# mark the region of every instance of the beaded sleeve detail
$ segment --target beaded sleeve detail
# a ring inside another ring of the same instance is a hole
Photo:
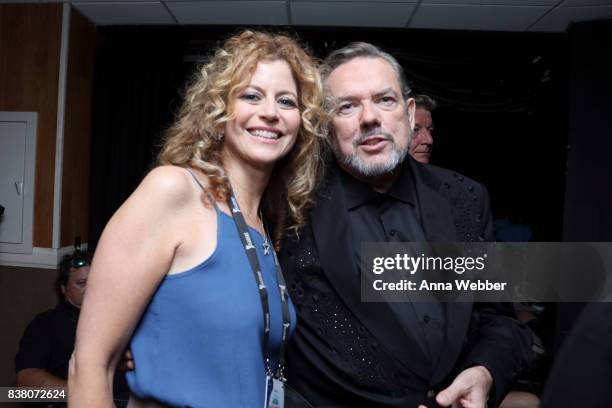
[[[360,388],[368,391],[389,392],[400,391],[403,387],[395,381],[399,376],[392,370],[395,365],[392,358],[367,329],[357,319],[337,296],[323,272],[310,235],[306,233],[301,238],[295,256],[295,275],[289,284],[291,295],[300,317],[298,332],[307,339],[306,343],[314,348],[318,345],[318,352],[331,367],[342,373],[344,378]]]

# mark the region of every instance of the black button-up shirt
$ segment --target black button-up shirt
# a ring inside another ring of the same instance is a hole
[[[425,241],[425,236],[420,219],[416,188],[408,166],[402,166],[401,173],[391,187],[384,193],[377,192],[368,184],[356,179],[341,170],[342,183],[348,215],[352,232],[354,271],[360,271],[360,254],[362,242],[408,242]],[[444,346],[445,313],[443,304],[435,302],[416,302],[412,303],[392,302],[389,305],[405,330],[409,331],[409,335],[416,339],[426,352],[430,354],[434,366]],[[421,325],[420,329],[411,327],[406,318],[406,313],[416,313]]]

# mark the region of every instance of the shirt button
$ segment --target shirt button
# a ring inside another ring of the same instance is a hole
[[[427,398],[432,399],[435,397],[436,393],[434,390],[428,390],[426,394]]]
[[[428,315],[424,315],[423,318],[423,322],[427,324],[430,320],[430,316]]]
[[[394,230],[392,230],[388,233],[392,236],[395,236],[396,235],[396,231]]]

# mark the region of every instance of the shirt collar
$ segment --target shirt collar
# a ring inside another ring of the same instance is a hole
[[[359,180],[353,177],[344,171],[338,166],[344,192],[347,210],[351,210],[364,204],[378,197],[383,196],[390,197],[396,200],[415,206],[416,202],[416,191],[411,169],[408,162],[411,159],[407,157],[401,165],[399,171],[401,172],[399,176],[389,189],[383,193],[379,193],[372,188],[370,184]]]
[[[57,305],[58,309],[65,309],[66,311],[70,316],[78,318],[78,317],[80,313],[80,309],[69,302],[65,300],[63,300]]]

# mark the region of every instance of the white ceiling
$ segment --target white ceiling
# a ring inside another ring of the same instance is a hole
[[[347,1],[327,0],[221,0],[205,1],[166,0],[162,1],[140,0],[75,0],[72,5],[97,25],[269,25],[379,27],[499,31],[564,32],[571,22],[612,19],[612,0],[351,0]],[[0,0],[0,3],[27,3],[33,0]],[[38,0],[38,2],[54,2],[57,0]]]

